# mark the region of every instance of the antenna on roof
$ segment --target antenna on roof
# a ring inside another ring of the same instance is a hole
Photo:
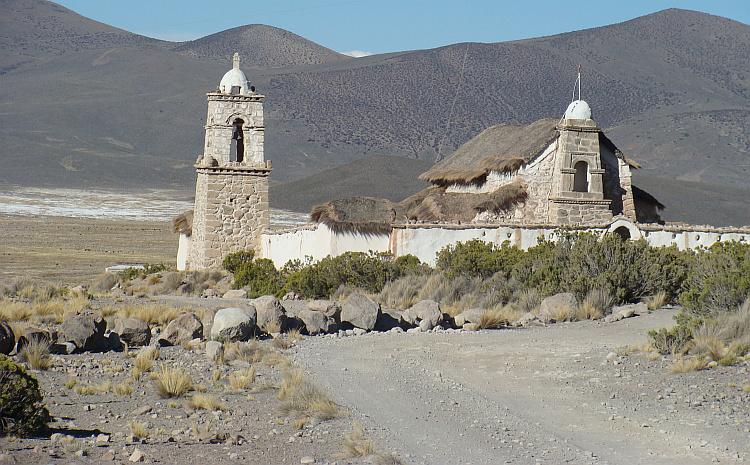
[[[577,70],[577,78],[574,85],[572,102],[573,101],[578,100],[581,100],[581,66],[579,63]],[[578,90],[578,97],[576,100],[576,87]]]

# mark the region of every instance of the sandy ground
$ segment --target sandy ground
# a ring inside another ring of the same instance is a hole
[[[671,325],[676,310],[661,310],[652,314],[611,323],[579,322],[510,330],[408,334],[371,334],[355,338],[309,339],[299,347],[295,359],[333,398],[361,417],[383,446],[394,451],[406,463],[453,464],[540,463],[674,464],[733,463],[750,459],[750,417],[748,413],[749,394],[742,390],[750,381],[747,367],[720,367],[700,372],[668,375],[669,360],[662,358],[651,361],[638,352],[623,357],[630,347],[646,342],[646,330]]]

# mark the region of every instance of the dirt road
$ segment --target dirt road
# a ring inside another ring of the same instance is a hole
[[[646,330],[670,325],[676,310],[660,310],[654,313],[610,324],[583,322],[510,330],[408,334],[378,333],[345,338],[308,338],[299,347],[294,361],[304,367],[310,377],[346,408],[360,416],[382,450],[395,452],[405,463],[456,464],[533,463],[601,463],[624,464],[739,462],[750,456],[748,441],[748,394],[741,388],[750,382],[747,367],[718,367],[704,372],[668,375],[668,359],[649,360],[642,354],[623,355],[624,349],[646,342]]]

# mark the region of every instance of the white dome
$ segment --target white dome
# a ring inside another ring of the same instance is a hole
[[[226,73],[220,81],[219,89],[222,93],[235,94],[247,94],[251,92],[250,83],[243,71],[239,70],[239,55],[235,52],[233,59],[233,68]]]
[[[585,101],[581,100],[574,100],[568,107],[564,115],[564,119],[576,119],[587,120],[592,119],[592,114],[591,110],[589,106]]]

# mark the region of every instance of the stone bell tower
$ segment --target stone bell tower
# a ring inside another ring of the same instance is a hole
[[[550,221],[556,224],[587,224],[608,222],[613,217],[610,207],[611,201],[604,197],[603,167],[601,158],[600,137],[601,130],[592,119],[591,110],[586,102],[579,99],[570,104],[558,126],[560,134],[556,154],[553,179],[553,194],[550,200]]]
[[[239,55],[234,53],[233,66],[223,77],[216,91],[207,94],[208,106],[204,152],[195,164],[197,176],[192,236],[187,268],[191,270],[214,269],[220,268],[226,254],[246,250],[259,251],[261,233],[269,226],[268,179],[272,164],[264,160],[264,136],[263,95],[257,93],[239,67],[240,61]]]

